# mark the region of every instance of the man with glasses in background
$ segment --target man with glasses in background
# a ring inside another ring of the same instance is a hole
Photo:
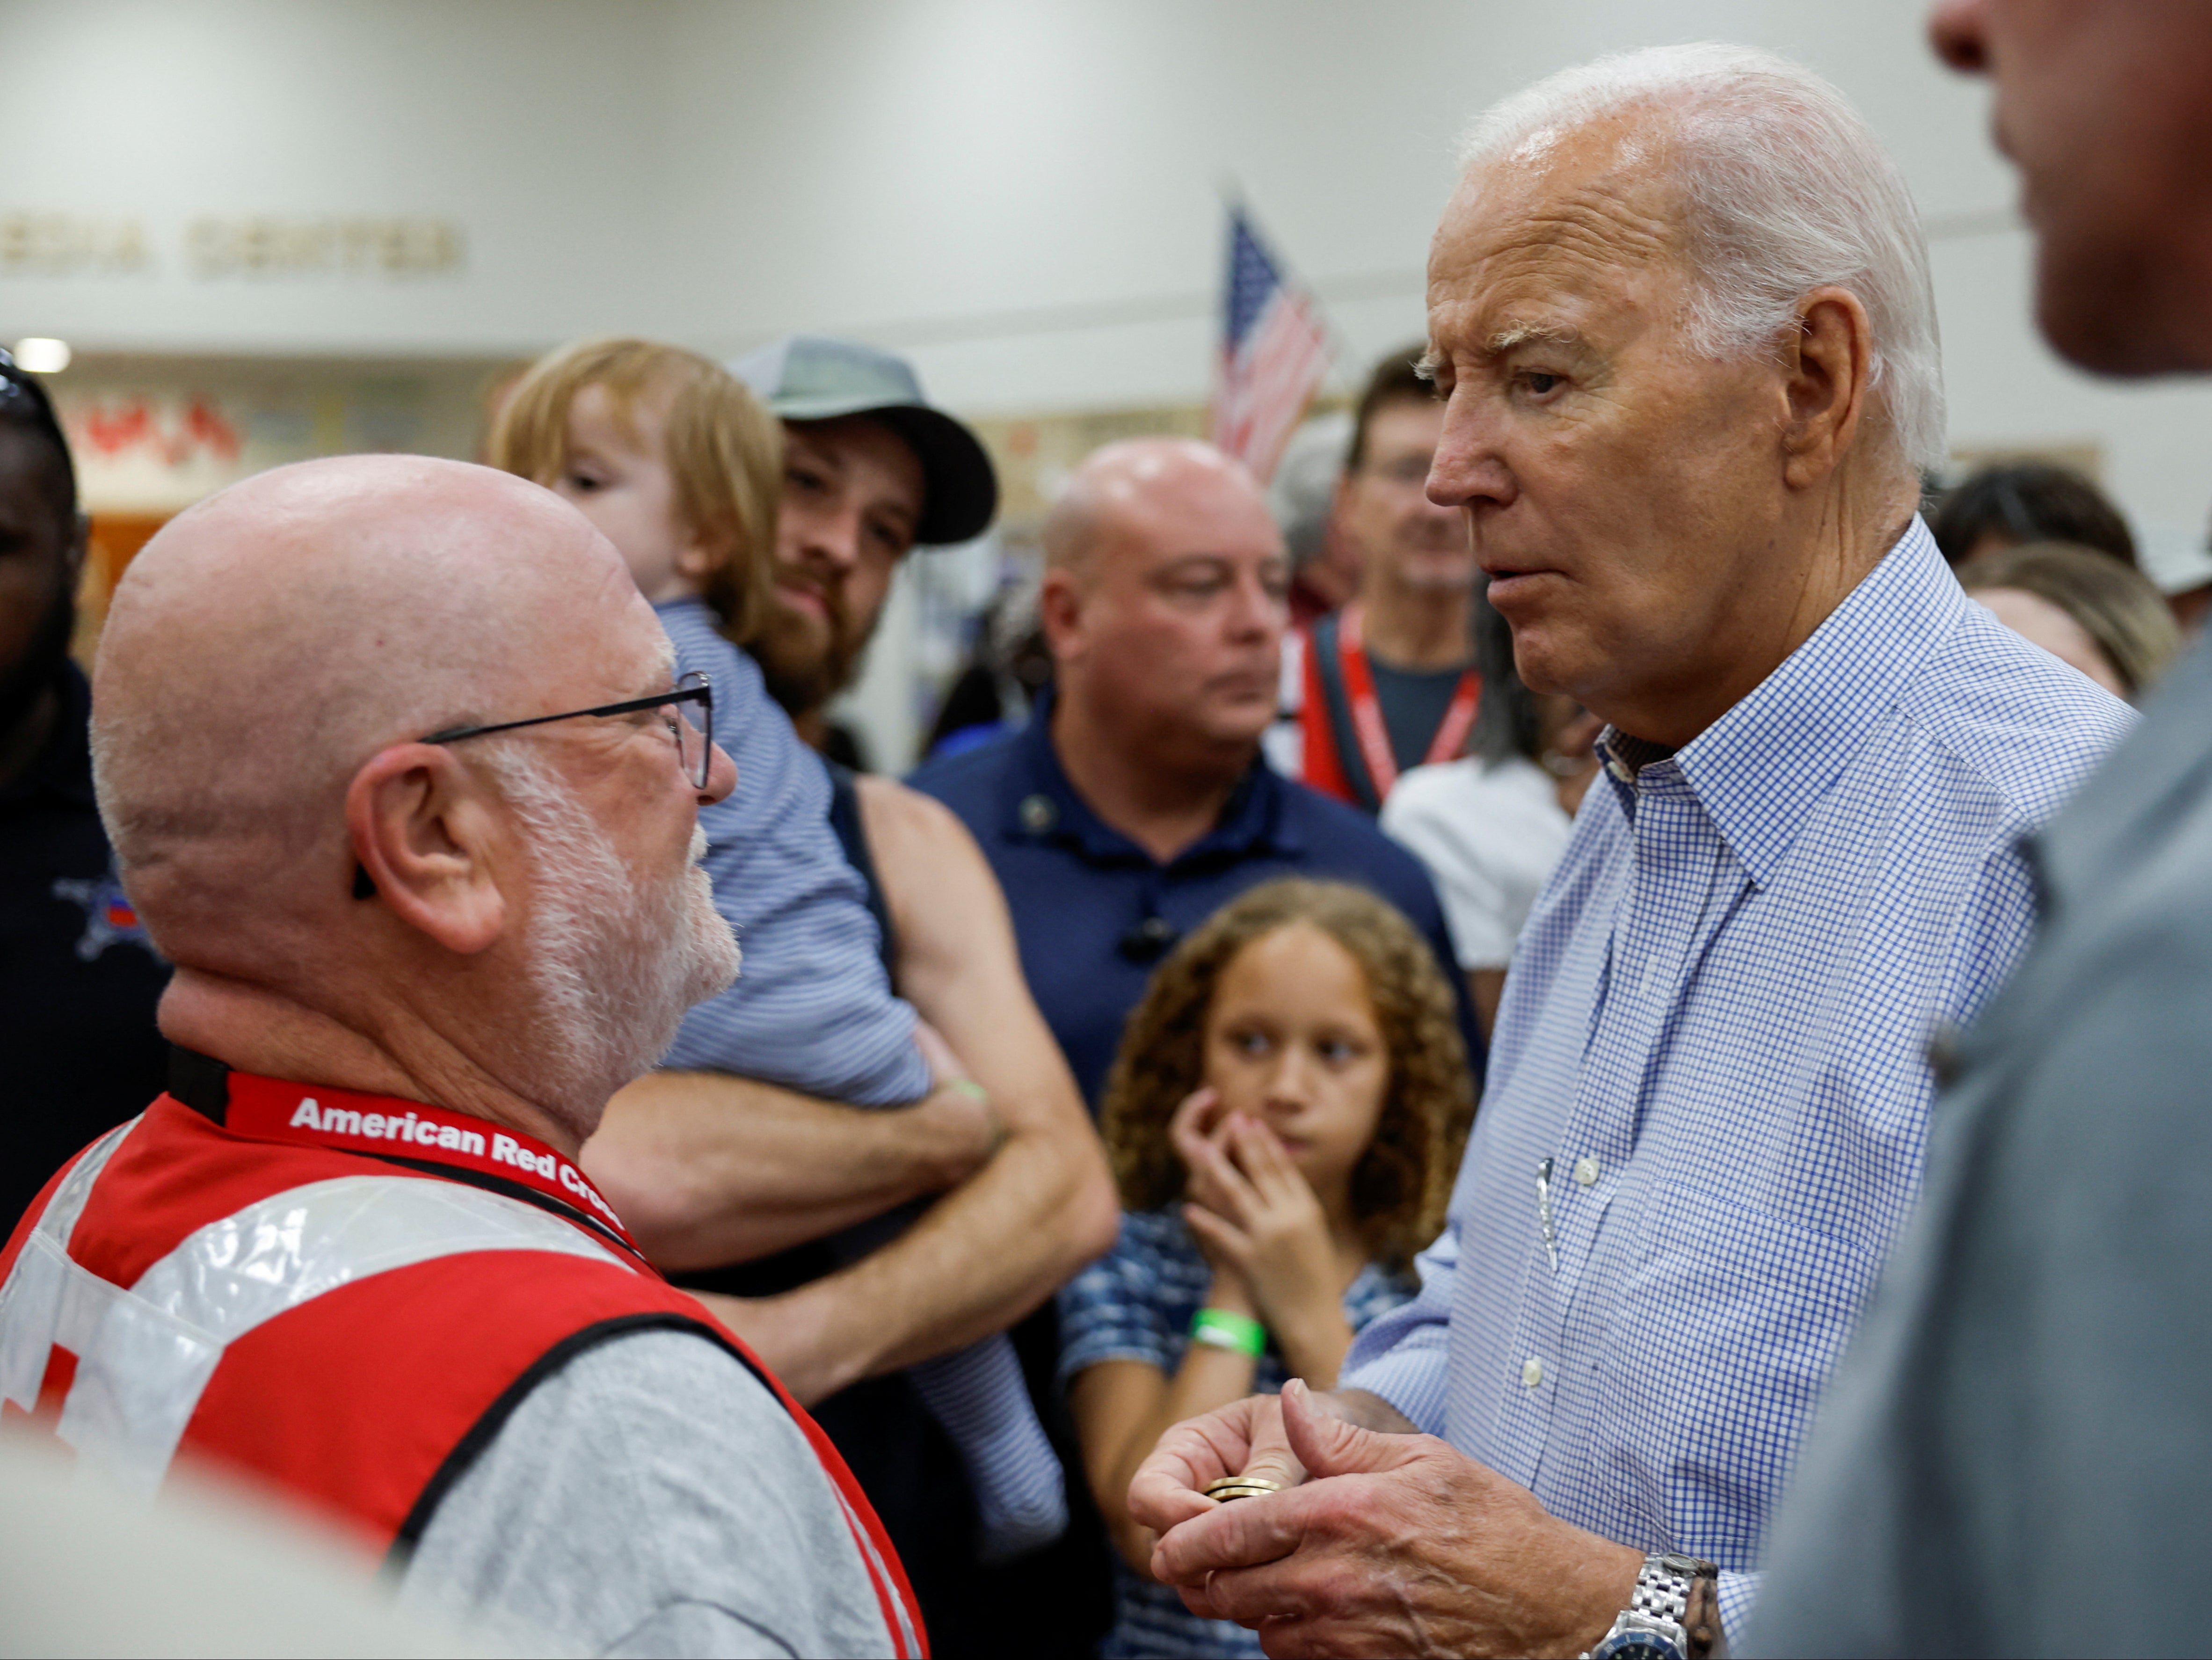
[[[1464,754],[1479,704],[1481,686],[1473,660],[1472,603],[1479,575],[1464,516],[1430,501],[1425,489],[1443,422],[1443,408],[1416,367],[1420,347],[1388,356],[1374,370],[1358,404],[1336,505],[1335,526],[1359,550],[1358,592],[1340,610],[1288,637],[1285,653],[1285,704],[1296,715],[1271,733],[1271,759],[1316,789],[1375,813],[1405,769]]]

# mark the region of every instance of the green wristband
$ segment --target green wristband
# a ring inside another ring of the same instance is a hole
[[[1200,1308],[1194,1316],[1189,1332],[1194,1341],[1255,1358],[1264,1354],[1267,1338],[1264,1326],[1257,1320],[1243,1314],[1215,1308]]]

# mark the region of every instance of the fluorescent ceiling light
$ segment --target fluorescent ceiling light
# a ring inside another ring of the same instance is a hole
[[[72,357],[71,350],[66,342],[58,338],[33,337],[20,339],[15,344],[13,355],[19,368],[28,372],[44,374],[58,374],[68,368]]]

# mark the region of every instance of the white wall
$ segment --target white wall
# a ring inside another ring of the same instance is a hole
[[[659,302],[659,94],[674,15],[665,7],[573,0],[10,0],[0,4],[0,51],[9,87],[0,104],[0,207],[139,216],[156,262],[146,273],[0,281],[0,334],[52,333],[93,350],[489,355],[531,349],[582,329],[672,322]],[[200,278],[181,259],[183,226],[196,215],[335,214],[450,216],[465,228],[469,263],[459,277]]]
[[[1541,72],[1600,52],[1670,39],[1735,38],[1779,47],[1830,75],[1858,102],[1899,155],[1934,231],[1957,444],[2095,442],[2122,502],[2147,522],[2197,525],[2211,492],[2212,391],[2099,387],[2056,364],[2027,321],[2026,237],[2003,227],[2013,182],[1985,141],[1984,93],[1941,72],[1923,43],[1923,1],[1594,0],[1549,7],[1475,0],[0,0],[9,96],[0,103],[0,205],[142,216],[161,262],[140,276],[0,279],[0,337],[57,332],[86,347],[187,351],[502,354],[595,330],[639,329],[728,350],[798,326],[862,333],[912,350],[939,397],[975,413],[1197,400],[1206,390],[1223,177],[1237,179],[1286,257],[1318,289],[1346,344],[1349,367],[1419,331],[1419,270],[1428,231],[1450,180],[1450,141],[1475,108]],[[434,214],[461,223],[470,250],[463,273],[416,280],[195,278],[173,252],[184,221],[203,211]]]

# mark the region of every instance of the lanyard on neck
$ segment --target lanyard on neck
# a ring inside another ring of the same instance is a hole
[[[1337,629],[1340,672],[1348,701],[1352,727],[1378,803],[1389,796],[1400,775],[1363,642],[1363,607],[1355,600],[1341,609]],[[1444,714],[1430,742],[1423,763],[1431,764],[1455,758],[1463,747],[1475,719],[1480,699],[1480,680],[1473,666],[1463,671]]]
[[[529,1189],[587,1223],[635,1255],[639,1250],[613,1208],[568,1159],[538,1139],[488,1121],[420,1103],[313,1085],[301,1085],[231,1070],[228,1074],[228,1104],[221,1122],[229,1132],[252,1140],[323,1147],[410,1163],[443,1166],[465,1176],[488,1177]]]

